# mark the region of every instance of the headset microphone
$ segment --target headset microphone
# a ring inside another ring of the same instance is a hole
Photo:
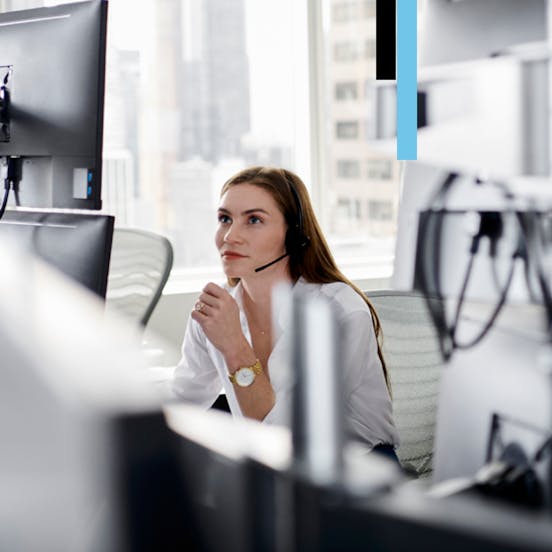
[[[269,267],[283,259],[289,255],[290,254],[286,252],[284,254],[272,261],[253,270],[256,272],[259,272]]]

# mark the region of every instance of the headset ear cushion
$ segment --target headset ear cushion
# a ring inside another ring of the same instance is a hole
[[[305,234],[301,232],[298,237],[298,241],[300,249],[306,249],[310,243],[310,237]]]
[[[298,227],[296,226],[288,229],[286,235],[285,242],[286,252],[291,256],[300,254],[308,245],[310,242],[310,238],[300,231]]]
[[[298,250],[297,235],[297,227],[290,227],[287,231],[285,240],[285,244],[286,252],[291,256],[296,255]]]

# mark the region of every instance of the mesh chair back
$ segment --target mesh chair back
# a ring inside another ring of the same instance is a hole
[[[432,459],[440,375],[443,363],[436,331],[429,315],[424,298],[421,294],[391,291],[371,291],[366,294],[378,313],[383,331],[383,348],[392,388],[394,417],[401,442],[397,454],[404,469],[414,475],[421,476],[429,476],[432,469]]]
[[[115,310],[145,326],[160,298],[173,264],[173,249],[168,239],[160,235],[142,230],[115,228],[114,232],[106,299],[106,309]]]

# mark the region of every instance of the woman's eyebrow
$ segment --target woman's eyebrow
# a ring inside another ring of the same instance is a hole
[[[248,209],[242,212],[241,215],[246,215],[259,212],[267,215],[271,214],[263,208],[254,208],[252,209]],[[231,214],[231,211],[223,207],[218,207],[218,212],[226,214]]]
[[[245,215],[257,212],[259,212],[263,213],[267,215],[271,214],[269,213],[265,210],[261,208],[252,208],[254,209],[249,209],[242,212],[242,215]]]

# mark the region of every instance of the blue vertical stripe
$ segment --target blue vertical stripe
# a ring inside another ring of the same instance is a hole
[[[417,0],[398,0],[397,5],[397,160],[417,160]]]

